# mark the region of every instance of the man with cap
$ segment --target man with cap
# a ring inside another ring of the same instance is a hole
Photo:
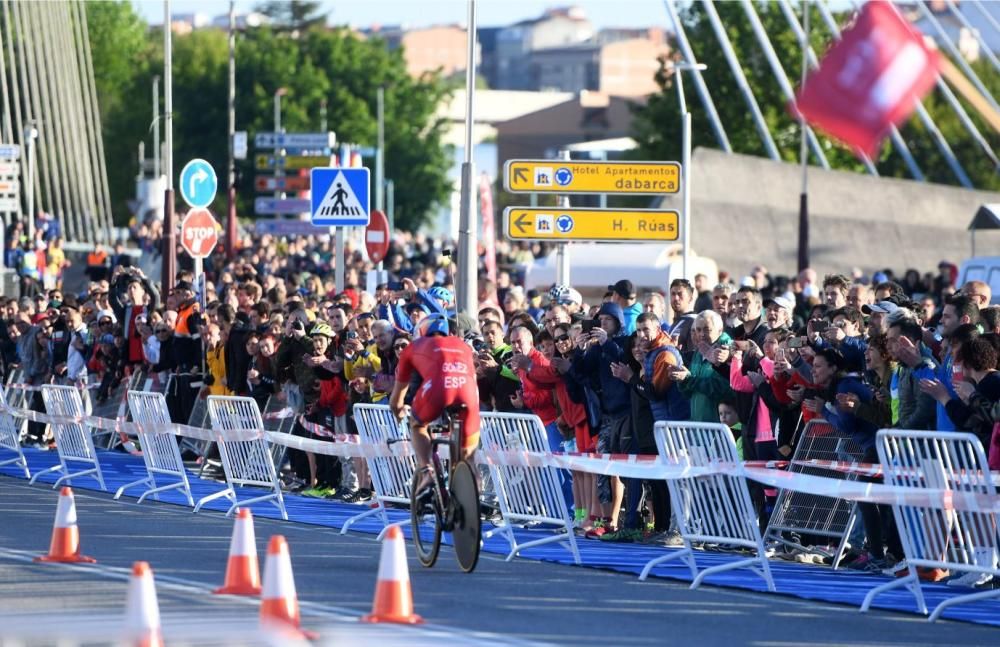
[[[792,329],[793,320],[794,302],[783,296],[776,296],[764,300],[765,312],[765,316],[769,329],[774,330],[779,328]]]
[[[875,303],[862,305],[861,310],[863,314],[869,317],[868,324],[868,335],[870,338],[886,334],[888,327],[887,316],[899,310],[899,306],[895,302],[887,300],[883,300]]]
[[[611,300],[622,308],[624,319],[624,335],[630,335],[635,332],[636,320],[643,310],[642,304],[638,303],[636,299],[636,293],[632,282],[626,279],[621,279],[614,284],[607,287],[611,295]]]

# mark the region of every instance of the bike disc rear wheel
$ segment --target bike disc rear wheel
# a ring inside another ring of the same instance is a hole
[[[460,461],[452,471],[450,488],[452,503],[455,508],[455,521],[452,531],[455,553],[461,569],[467,573],[472,572],[477,564],[481,546],[481,520],[479,512],[479,493],[475,474],[471,466],[466,461]]]
[[[417,488],[421,480],[421,473],[419,469],[414,475],[411,482],[411,527],[415,551],[418,559],[424,567],[431,567],[436,563],[440,550],[442,534],[442,520],[441,515],[437,509],[436,496],[425,497],[421,503],[416,500]]]

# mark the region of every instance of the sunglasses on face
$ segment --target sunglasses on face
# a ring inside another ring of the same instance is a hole
[[[568,335],[560,335],[553,340],[557,343],[558,343],[570,341],[570,339]]]
[[[397,344],[394,344],[393,349],[396,351],[400,351],[406,348],[409,344],[410,343],[401,343]]]
[[[165,333],[169,332],[169,330],[165,328],[157,328],[156,330],[155,328],[155,333],[158,334]]]

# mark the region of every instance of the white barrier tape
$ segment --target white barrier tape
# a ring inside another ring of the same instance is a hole
[[[51,386],[50,384],[40,385],[30,385],[22,383],[14,383],[4,386],[5,390],[9,391],[13,390],[17,391],[40,392],[43,386]],[[74,384],[75,387],[81,390],[97,390],[101,387],[100,383],[90,383],[88,384]]]
[[[408,441],[400,441],[391,445],[375,445],[361,444],[357,442],[333,442],[311,438],[306,438],[285,433],[266,432],[269,442],[310,453],[345,458],[359,458],[404,457],[412,455],[413,451]]]
[[[814,459],[792,461],[795,465],[814,467],[871,478],[883,478],[884,470],[880,464],[860,463],[841,461],[835,461]],[[990,477],[994,485],[1000,485],[1000,471],[990,471]],[[901,470],[901,474],[912,477],[917,476],[916,472],[912,470]],[[968,482],[966,470],[961,470],[958,474],[963,482]],[[979,482],[981,472],[975,471],[975,477],[974,482]]]
[[[261,415],[264,420],[281,420],[291,418],[295,416],[295,410],[291,407],[287,406],[275,412],[268,412]]]

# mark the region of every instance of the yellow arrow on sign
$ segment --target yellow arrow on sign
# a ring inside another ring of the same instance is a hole
[[[517,207],[510,207],[504,210],[505,234],[511,240],[531,240],[557,242],[566,241],[658,242],[678,240],[680,231],[678,211],[667,211],[636,209],[572,209]]]
[[[681,164],[674,162],[636,162],[602,161],[586,162],[562,160],[524,160],[514,159],[506,162],[504,172],[504,187],[508,192],[517,193],[600,194],[676,194],[680,188]]]

